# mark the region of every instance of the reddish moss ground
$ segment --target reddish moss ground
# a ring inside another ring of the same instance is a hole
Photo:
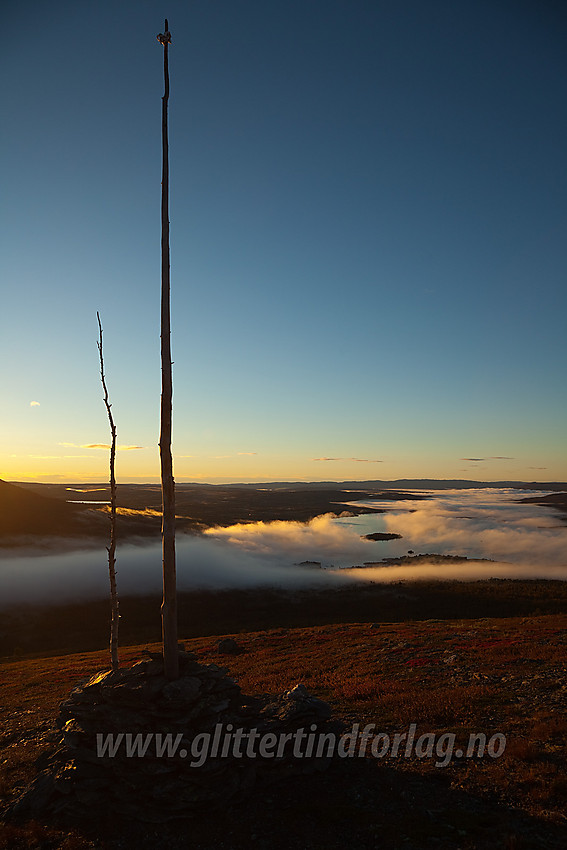
[[[276,787],[260,789],[252,802],[226,808],[220,814],[156,830],[130,824],[105,824],[101,812],[97,825],[79,825],[72,830],[51,824],[6,824],[0,828],[0,848],[173,847],[257,848],[378,847],[509,848],[567,848],[567,614],[519,618],[350,624],[262,631],[233,635],[245,652],[221,660],[246,694],[279,693],[302,681],[312,693],[330,702],[336,715],[348,725],[375,723],[378,732],[403,732],[415,721],[418,733],[452,731],[465,746],[470,732],[505,733],[508,745],[501,758],[465,759],[437,769],[431,759],[344,759],[320,775],[296,778]],[[59,704],[78,681],[107,666],[106,651],[1,662],[0,795],[9,802],[35,775],[35,758],[51,746],[48,739]],[[204,663],[218,662],[217,635],[185,641]],[[142,647],[130,647],[121,650],[124,665],[139,659]]]

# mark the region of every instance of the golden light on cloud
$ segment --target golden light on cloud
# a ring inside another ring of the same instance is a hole
[[[40,405],[41,404],[37,401],[31,401],[30,403],[30,407],[39,407]]]
[[[353,457],[321,457],[317,458],[312,458],[312,461],[345,462],[370,463],[381,463],[384,461],[377,459],[364,459]]]
[[[116,511],[118,515],[125,516],[130,516],[161,517],[162,515],[161,511],[159,510],[148,508],[136,509],[117,507]],[[110,507],[106,506],[101,509],[105,512],[110,512]]]
[[[468,457],[460,458],[461,461],[479,462],[478,463],[487,461],[496,460],[514,460],[514,457],[504,456],[491,456],[484,458]]]
[[[177,457],[201,458],[202,459],[205,457],[210,460],[222,460],[229,459],[237,457],[250,456],[256,456],[258,452],[251,452],[248,451],[244,452],[239,452],[231,454],[226,454],[213,456],[181,455]]]
[[[117,514],[121,516],[134,517],[162,517],[162,511],[157,509],[148,508],[136,509],[117,507],[116,510]],[[104,505],[99,509],[101,512],[108,513],[110,512],[110,505]],[[175,519],[185,519],[184,515],[176,515]]]
[[[85,444],[80,446],[80,448],[89,449],[103,449],[108,450],[111,448],[110,444]],[[135,445],[119,445],[116,447],[117,451],[126,451],[143,449],[146,448],[141,446]]]

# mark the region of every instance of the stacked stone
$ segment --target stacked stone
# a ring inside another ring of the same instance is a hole
[[[326,767],[326,759],[298,759],[290,752],[268,759],[217,752],[196,767],[196,739],[204,733],[213,736],[216,728],[254,730],[259,734],[288,732],[302,728],[319,731],[329,726],[330,706],[308,694],[302,684],[280,697],[245,698],[237,684],[218,665],[201,665],[191,653],[179,652],[180,678],[169,682],[164,675],[162,659],[157,653],[125,670],[99,673],[74,690],[61,706],[57,724],[59,731],[57,749],[44,761],[43,769],[14,807],[14,814],[36,817],[45,813],[82,819],[100,810],[154,822],[161,822],[188,815],[207,804],[216,805],[242,799],[258,779],[270,781],[299,772]],[[177,742],[172,753],[157,754],[156,735]],[[110,755],[113,743],[119,742],[114,755]],[[138,734],[140,743],[131,747]],[[145,752],[142,743],[150,740]]]

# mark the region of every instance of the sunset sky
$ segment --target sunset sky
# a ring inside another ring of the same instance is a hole
[[[168,16],[173,42],[170,52],[171,263],[174,379],[174,462],[177,481],[331,480],[418,477],[566,481],[567,365],[567,12],[564,2],[403,0],[171,0],[23,1],[2,4],[3,148],[0,477],[10,481],[99,482],[107,478],[109,432],[99,376],[96,310],[102,316],[107,380],[118,432],[117,479],[132,482],[158,479],[161,120],[163,50],[155,38]]]

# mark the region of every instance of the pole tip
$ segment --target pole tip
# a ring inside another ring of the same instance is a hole
[[[157,35],[157,40],[165,47],[171,43],[171,35],[168,29],[168,22],[166,18],[165,23],[165,32]]]

